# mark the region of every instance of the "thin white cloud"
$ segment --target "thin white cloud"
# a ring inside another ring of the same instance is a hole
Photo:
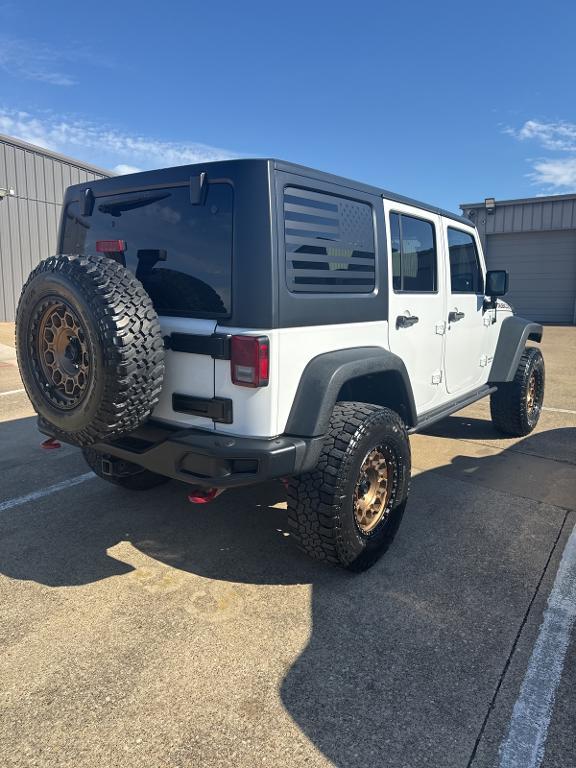
[[[552,122],[546,123],[541,121],[529,120],[517,131],[511,130],[507,131],[521,141],[530,140],[536,140],[544,149],[554,151],[566,151],[571,152],[576,151],[576,124],[565,122]]]
[[[554,190],[566,189],[567,190],[572,190],[576,189],[576,158],[563,158],[555,160],[542,160],[534,161],[533,166],[533,171],[528,175],[531,180],[538,185],[546,186]]]
[[[555,121],[547,122],[539,120],[528,120],[519,129],[507,128],[504,132],[522,142],[534,142],[547,151],[561,153],[568,156],[552,158],[542,158],[529,160],[532,166],[532,171],[526,175],[533,183],[549,192],[567,192],[576,190],[576,124],[564,121]]]
[[[98,124],[90,121],[47,113],[37,114],[0,108],[0,132],[15,136],[34,144],[66,154],[102,167],[112,168],[121,173],[135,172],[139,170],[227,159],[238,155],[227,150],[195,142],[172,142],[141,135],[134,135],[111,126]]]
[[[71,86],[76,84],[76,79],[66,72],[66,62],[78,59],[78,54],[69,49],[65,53],[60,49],[55,49],[36,41],[31,41],[0,35],[0,69],[9,74],[19,78],[38,81],[57,86]]]
[[[143,169],[127,164],[120,163],[113,168],[113,172],[119,175],[123,175],[128,174],[140,172]]]

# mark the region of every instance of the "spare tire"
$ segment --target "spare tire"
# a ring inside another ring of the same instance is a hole
[[[182,309],[188,309],[193,313],[204,312],[202,313],[225,314],[226,308],[219,295],[210,285],[200,279],[190,275],[165,268],[152,269],[147,275],[137,273],[149,295],[160,312],[168,314],[175,307]]]
[[[25,389],[46,430],[72,444],[84,446],[117,438],[137,428],[147,419],[159,399],[164,375],[164,348],[159,320],[151,300],[138,279],[123,266],[108,258],[94,255],[58,255],[42,261],[31,274],[23,288],[17,309],[16,328],[17,357]]]

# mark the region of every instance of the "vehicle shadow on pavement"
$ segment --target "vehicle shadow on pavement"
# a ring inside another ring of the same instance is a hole
[[[502,435],[493,425],[491,420],[473,417],[463,416],[450,416],[425,429],[425,434],[435,436],[455,439],[492,440],[502,440]]]
[[[316,748],[337,766],[380,765],[465,765],[518,629],[558,533],[565,510],[471,481],[468,462],[462,480],[433,470],[415,475],[407,511],[397,538],[384,558],[369,572],[356,576],[309,560],[292,546],[287,530],[283,488],[279,482],[227,493],[209,506],[192,507],[185,501],[186,487],[175,482],[142,495],[118,489],[96,479],[65,491],[65,496],[6,511],[0,519],[0,571],[10,577],[56,587],[81,585],[128,573],[134,568],[107,553],[118,543],[128,541],[142,553],[173,568],[215,580],[256,585],[311,585],[311,630],[309,642],[281,682],[280,695],[287,712]],[[538,445],[576,439],[576,429],[560,429],[530,436],[499,456],[501,460],[521,449],[539,452]],[[492,457],[475,459],[478,469]]]

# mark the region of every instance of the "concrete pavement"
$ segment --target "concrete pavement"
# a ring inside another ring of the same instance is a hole
[[[17,388],[6,365],[0,369],[0,759],[1,766],[123,766],[385,766],[498,767],[498,749],[506,736],[566,540],[576,521],[576,412],[573,383],[576,372],[576,329],[546,329],[544,347],[548,377],[546,407],[536,433],[523,440],[504,440],[493,431],[482,402],[412,438],[414,473],[410,503],[401,530],[386,557],[368,573],[356,577],[309,561],[294,548],[287,533],[282,485],[275,483],[226,493],[206,508],[188,505],[185,487],[175,483],[141,494],[120,490],[88,475],[80,453],[69,447],[43,453],[31,410],[22,393],[1,395]],[[546,742],[543,766],[574,766],[575,638],[571,637]]]

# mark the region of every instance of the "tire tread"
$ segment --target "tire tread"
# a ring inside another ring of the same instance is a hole
[[[354,555],[348,552],[340,531],[340,509],[339,498],[341,477],[345,475],[353,458],[355,445],[368,419],[376,414],[396,427],[408,442],[406,427],[398,414],[388,408],[360,402],[341,402],[336,404],[322,451],[315,469],[302,475],[288,478],[287,488],[288,502],[288,521],[292,535],[300,549],[313,558],[346,567],[352,566]]]
[[[54,435],[80,446],[87,446],[102,440],[111,440],[134,430],[146,420],[159,400],[164,376],[164,344],[160,324],[151,300],[141,284],[129,270],[111,259],[94,255],[66,255],[48,257],[34,269],[23,287],[17,314],[19,318],[24,297],[31,285],[45,274],[60,273],[80,289],[98,332],[104,359],[104,389],[103,396],[95,417],[85,427],[74,432],[68,432],[51,423],[50,418],[42,413],[42,403],[36,398],[32,387],[27,387],[27,391],[43,422]],[[27,340],[17,340],[17,353],[20,370],[24,369],[22,355],[30,353]],[[17,319],[17,337],[20,323]]]

